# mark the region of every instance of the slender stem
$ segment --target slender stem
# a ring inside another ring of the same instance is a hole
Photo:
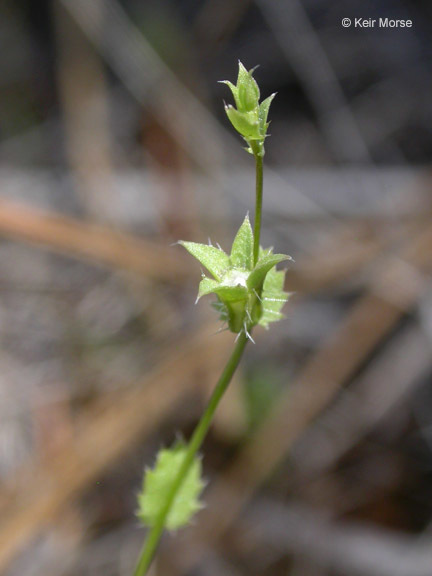
[[[253,249],[254,267],[258,261],[259,253],[262,212],[263,184],[263,156],[253,149],[256,165],[256,196],[255,209],[254,232],[254,244]]]
[[[173,483],[166,502],[148,536],[142,549],[139,560],[134,572],[134,576],[144,576],[147,572],[150,566],[162,535],[167,517],[174,502],[177,494],[209,429],[214,414],[220,401],[224,394],[238,366],[248,339],[245,333],[241,332],[239,336],[235,347],[220,377],[204,412],[192,436],[182,465]]]

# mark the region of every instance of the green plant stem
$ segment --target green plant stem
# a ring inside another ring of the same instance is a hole
[[[254,241],[253,252],[254,266],[256,265],[259,255],[262,209],[263,187],[263,156],[252,148],[254,150],[254,154],[256,165],[256,197],[255,208],[254,231]]]
[[[144,576],[147,572],[150,566],[162,535],[167,517],[174,502],[177,494],[203,442],[211,424],[213,416],[221,399],[223,396],[239,364],[248,339],[245,333],[241,331],[234,349],[218,381],[205,410],[192,436],[182,465],[173,483],[168,497],[155,524],[150,531],[143,547],[137,564],[134,572],[134,576]]]

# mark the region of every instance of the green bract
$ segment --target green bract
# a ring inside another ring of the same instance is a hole
[[[210,272],[213,278],[206,277],[204,274],[199,286],[197,301],[203,296],[212,293],[217,294],[218,300],[215,307],[219,312],[222,320],[226,321],[231,331],[237,333],[244,331],[248,334],[252,327],[258,324],[267,327],[270,322],[279,321],[282,317],[281,310],[289,295],[283,289],[285,273],[274,268],[277,264],[286,260],[292,260],[289,256],[282,254],[273,254],[271,249],[267,250],[261,250],[257,263],[253,266],[253,232],[247,215],[233,242],[230,255],[226,254],[222,249],[209,245],[181,241],[180,244]]]
[[[239,71],[236,86],[229,81],[223,81],[231,90],[234,97],[236,108],[231,105],[225,105],[225,110],[228,117],[233,126],[243,137],[246,141],[248,145],[247,151],[253,154],[264,156],[264,141],[267,135],[267,129],[269,125],[267,118],[270,105],[275,95],[273,94],[259,104],[260,92],[259,88],[253,76],[253,69],[248,72],[239,60]]]
[[[170,449],[162,449],[158,454],[155,467],[146,471],[144,479],[142,492],[138,497],[139,508],[137,515],[143,523],[151,527],[155,524],[166,501],[187,452],[187,447],[182,442]],[[196,456],[176,496],[165,522],[165,527],[172,530],[179,528],[187,524],[197,511],[202,508],[199,498],[204,487],[201,475],[202,471],[201,460]]]

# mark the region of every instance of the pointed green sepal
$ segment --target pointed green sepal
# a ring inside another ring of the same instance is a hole
[[[180,246],[181,245],[193,256],[219,281],[229,267],[230,263],[228,255],[222,250],[213,246],[193,242],[179,241]]]

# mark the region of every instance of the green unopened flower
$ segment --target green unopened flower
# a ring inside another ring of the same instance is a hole
[[[219,312],[222,320],[227,322],[230,330],[235,333],[244,331],[248,336],[252,327],[258,324],[267,327],[270,322],[278,321],[282,318],[281,309],[290,295],[283,291],[285,272],[276,270],[275,266],[283,261],[291,260],[291,257],[283,254],[273,254],[271,249],[265,250],[261,249],[257,264],[253,266],[253,232],[247,215],[233,242],[230,255],[226,254],[222,249],[209,245],[181,241],[180,244],[204,266],[213,277],[207,277],[204,273],[199,286],[197,301],[203,296],[212,293],[216,294],[218,300],[215,307]]]
[[[225,111],[230,121],[236,130],[241,134],[248,144],[247,151],[253,154],[264,155],[264,141],[267,135],[267,131],[269,124],[267,118],[270,105],[275,95],[273,94],[259,104],[260,92],[258,85],[253,77],[254,68],[248,71],[239,60],[239,71],[236,85],[228,81],[220,81],[229,86],[234,97],[236,108],[231,105],[225,105]]]

